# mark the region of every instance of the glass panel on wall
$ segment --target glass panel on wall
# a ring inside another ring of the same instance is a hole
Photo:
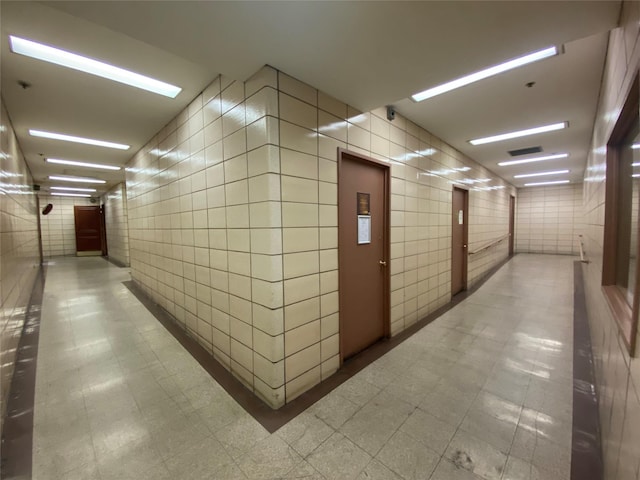
[[[619,163],[618,204],[619,212],[618,216],[616,264],[616,283],[621,290],[630,306],[632,306],[636,282],[638,243],[638,219],[640,200],[640,127],[637,119],[623,139],[619,147]]]

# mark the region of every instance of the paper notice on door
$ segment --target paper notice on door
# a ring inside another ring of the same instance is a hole
[[[458,223],[459,225],[463,225],[463,210],[459,210],[458,215]]]
[[[358,215],[358,244],[367,244],[371,243],[371,215]]]

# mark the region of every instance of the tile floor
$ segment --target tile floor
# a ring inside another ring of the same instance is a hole
[[[272,435],[246,413],[181,347],[121,283],[130,273],[99,258],[57,258],[49,264],[45,289],[38,360],[34,428],[33,479],[224,479],[392,480],[407,479],[456,480],[563,480],[569,478],[571,443],[572,397],[572,326],[573,256],[518,255],[466,300],[333,391]]]

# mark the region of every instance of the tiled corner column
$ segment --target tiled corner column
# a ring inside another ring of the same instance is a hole
[[[264,67],[246,82],[234,82],[222,76],[215,81],[137,154],[126,169],[131,241],[132,278],[242,382],[273,407],[280,407],[336,372],[339,367],[339,339],[337,221],[337,147],[345,148],[389,163],[391,171],[391,334],[397,334],[450,300],[451,224],[452,183],[484,178],[483,188],[470,188],[470,210],[482,206],[489,227],[470,231],[470,246],[507,232],[505,207],[514,188],[399,114],[390,123],[383,108],[363,113],[273,68]],[[507,255],[503,252],[469,264],[479,277]]]
[[[129,237],[128,228],[126,190],[124,183],[120,183],[113,188],[103,196],[102,200],[105,207],[105,218],[107,245],[109,258],[117,261],[126,266],[130,264],[129,255]]]
[[[274,408],[284,404],[284,352],[281,216],[278,173],[279,163],[276,89],[269,86],[269,70],[259,72],[245,83],[219,77],[135,156],[126,170],[131,237],[131,262],[133,278],[223,365],[253,391]]]
[[[319,125],[327,122],[327,113],[319,109],[319,105],[332,100],[310,87],[278,71],[278,89],[280,140],[283,254],[285,355],[286,400],[291,400],[334,373],[339,368],[337,220],[337,145],[333,139],[318,134]],[[342,108],[342,117],[346,116],[346,105],[333,101],[336,108]]]

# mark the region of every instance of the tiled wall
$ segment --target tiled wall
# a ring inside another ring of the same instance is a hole
[[[399,332],[450,300],[451,193],[453,180],[470,188],[469,243],[472,250],[508,233],[508,203],[514,188],[399,115],[390,123],[383,108],[364,114],[268,66],[244,83],[219,78],[182,113],[153,138],[129,163],[127,175],[132,277],[246,385],[276,408],[334,373],[339,366],[337,256],[337,147],[341,147],[390,162],[392,175],[391,214],[392,334]],[[469,285],[508,255],[506,242],[469,259]]]
[[[584,184],[585,226],[585,247],[590,264],[583,265],[598,392],[605,467],[605,480],[637,479],[640,462],[640,399],[638,395],[640,384],[640,364],[638,358],[630,359],[601,290],[606,161],[606,145],[640,64],[640,2],[624,2],[621,18],[621,27],[611,32],[600,100]]]
[[[583,199],[582,184],[572,184],[570,185],[523,188],[518,190],[518,198],[516,204],[516,240],[515,247],[517,253],[579,254],[578,237],[583,231]]]
[[[110,190],[107,194],[103,196],[102,201],[105,207],[105,217],[108,257],[126,266],[129,266],[129,241],[128,220],[126,191],[125,184],[121,183]]]
[[[76,254],[75,222],[74,217],[74,205],[93,205],[88,198],[80,197],[72,197],[52,196],[45,194],[39,194],[40,203],[43,208],[49,203],[53,205],[51,212],[46,215],[40,214],[42,233],[43,254],[45,258],[57,256],[70,256]]]
[[[39,263],[36,198],[32,191],[32,178],[16,139],[12,125],[3,104],[1,104],[0,133],[0,299],[1,303],[0,314],[0,419],[4,418],[7,396],[14,369],[16,352],[25,318],[25,314]]]

